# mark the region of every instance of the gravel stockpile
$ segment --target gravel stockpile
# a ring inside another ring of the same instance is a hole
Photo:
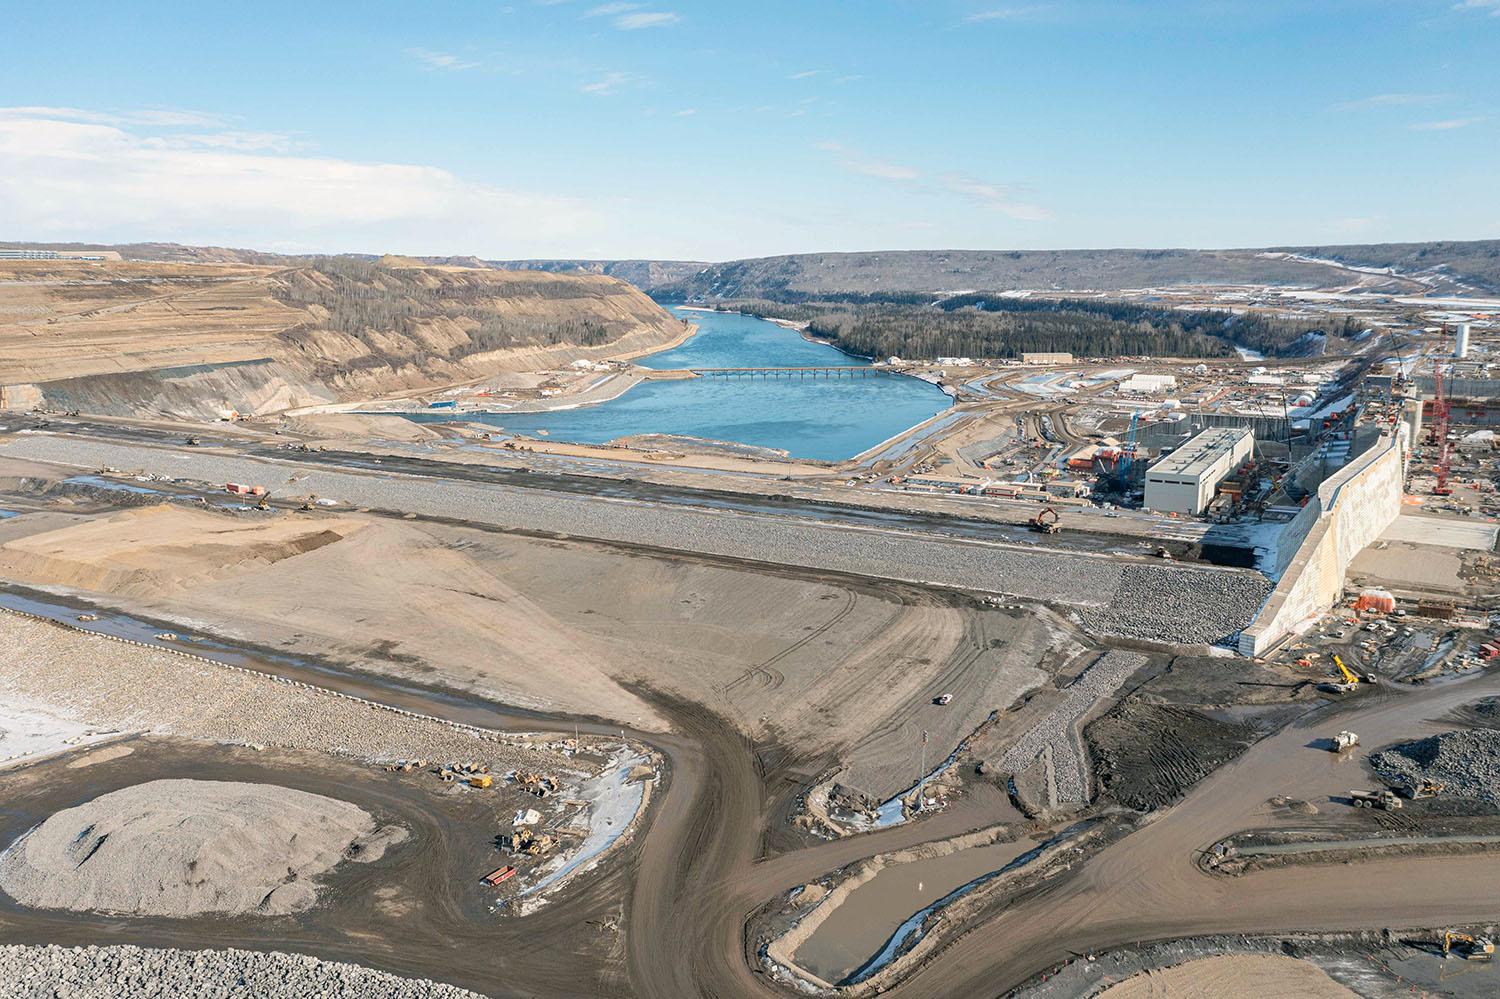
[[[1226,641],[1248,623],[1273,588],[1266,576],[1244,572],[1189,570],[1177,567],[1132,564],[1124,567],[1118,589],[1106,608],[1086,608],[1080,613],[1087,628],[1097,634],[1184,644],[1211,644]]]
[[[1450,732],[1395,746],[1372,755],[1371,764],[1382,779],[1393,784],[1427,780],[1447,783],[1445,796],[1477,800],[1500,805],[1500,732],[1489,728]]]
[[[1262,576],[1193,566],[1126,566],[1107,558],[1034,551],[892,531],[858,530],[783,517],[663,506],[526,489],[415,477],[320,470],[313,466],[200,453],[194,454],[37,434],[15,440],[4,448],[11,456],[63,462],[93,469],[106,466],[216,483],[231,481],[260,483],[276,493],[296,474],[298,494],[309,492],[370,508],[465,519],[504,526],[969,589],[1097,609],[1090,625],[1098,633],[1188,643],[1220,640],[1240,630],[1252,617],[1270,588]]]
[[[9,999],[240,999],[481,999],[480,994],[423,979],[407,979],[350,964],[325,961],[301,955],[233,950],[191,951],[124,946],[76,947],[0,945],[0,993]]]
[[[140,731],[225,743],[317,750],[372,760],[416,758],[486,762],[494,769],[520,768],[553,772],[568,768],[567,758],[543,749],[492,741],[429,719],[407,717],[354,701],[165,651],[115,641],[12,614],[0,612],[0,690],[53,707],[74,720],[98,730]]]
[[[1026,769],[1050,751],[1054,780],[1049,792],[1049,805],[1086,805],[1089,790],[1078,724],[1079,719],[1101,700],[1112,697],[1129,676],[1148,661],[1143,655],[1111,650],[1066,689],[1064,700],[1028,731],[1001,757],[1000,770],[1014,774]]]
[[[380,829],[369,814],[354,804],[298,790],[263,784],[175,779],[153,781],[107,793],[82,805],[53,814],[0,855],[0,889],[27,907],[177,917],[209,913],[278,915],[309,908],[317,899],[316,879],[348,857],[366,861],[377,860],[389,843],[405,838],[401,829]]]

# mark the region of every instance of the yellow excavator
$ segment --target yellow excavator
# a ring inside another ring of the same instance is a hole
[[[1445,958],[1454,953],[1470,961],[1489,961],[1493,959],[1496,944],[1486,939],[1478,939],[1470,934],[1447,930],[1444,934],[1443,953]]]

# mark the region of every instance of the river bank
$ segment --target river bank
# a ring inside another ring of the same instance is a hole
[[[673,441],[673,447],[687,447],[691,440],[724,442],[821,462],[840,463],[947,410],[952,400],[931,382],[884,372],[850,378],[756,374],[750,370],[868,368],[869,362],[792,332],[786,325],[741,314],[677,307],[697,320],[698,332],[677,348],[651,353],[634,368],[601,378],[593,372],[579,376],[588,380],[573,392],[500,408],[489,404],[401,414],[417,423],[462,421],[519,437],[540,438],[582,445],[604,445],[635,438]],[[744,375],[708,379],[669,375],[711,368],[747,369]]]

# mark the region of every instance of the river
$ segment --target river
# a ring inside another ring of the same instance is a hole
[[[514,433],[579,443],[600,443],[640,434],[677,435],[781,450],[796,458],[838,461],[858,454],[948,408],[952,400],[933,385],[906,376],[884,375],[858,378],[790,377],[722,377],[643,382],[614,400],[572,409],[538,413],[464,414],[464,420],[491,424]],[[675,315],[699,325],[698,333],[679,347],[640,359],[637,363],[655,369],[730,367],[868,366],[867,361],[804,339],[797,332],[767,321],[739,314],[673,309]],[[414,416],[423,421],[452,420],[453,414]]]

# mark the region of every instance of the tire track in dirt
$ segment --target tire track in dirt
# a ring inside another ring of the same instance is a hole
[[[722,686],[719,692],[726,693],[743,683],[757,676],[764,675],[767,681],[762,684],[762,689],[777,689],[785,682],[785,674],[773,667],[779,662],[808,645],[841,623],[854,609],[858,600],[857,594],[849,589],[844,606],[826,622],[764,661],[748,669],[740,676]]]

